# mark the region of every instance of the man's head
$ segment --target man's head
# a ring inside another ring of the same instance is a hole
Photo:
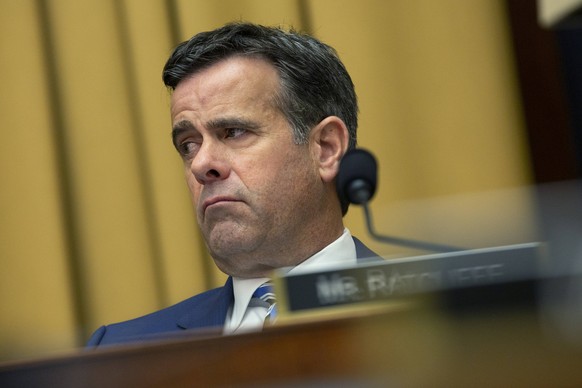
[[[345,69],[331,48],[310,37],[275,29],[246,24],[232,24],[211,32],[202,33],[179,45],[166,64],[163,77],[167,86],[173,90],[171,106],[174,144],[184,160],[186,177],[196,209],[198,221],[211,254],[219,267],[228,274],[245,277],[265,276],[273,268],[295,265],[324,247],[340,235],[343,229],[342,214],[334,183],[341,158],[348,148],[355,146],[355,134],[357,123],[357,105],[352,83]]]

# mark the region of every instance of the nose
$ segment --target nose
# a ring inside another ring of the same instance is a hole
[[[230,170],[230,166],[228,162],[224,151],[219,145],[211,141],[205,141],[202,144],[196,155],[191,161],[190,170],[199,184],[206,185],[215,181],[226,179],[228,177]]]

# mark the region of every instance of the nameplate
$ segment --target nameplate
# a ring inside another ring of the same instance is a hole
[[[400,259],[390,259],[370,261],[358,265],[317,272],[294,274],[279,273],[280,277],[276,281],[278,297],[283,298],[285,311],[291,313],[361,303],[390,300],[410,295],[446,290],[467,288],[536,279],[540,276],[539,270],[542,245],[538,242],[500,247],[470,250]]]

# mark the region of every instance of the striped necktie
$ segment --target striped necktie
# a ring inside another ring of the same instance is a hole
[[[252,295],[252,299],[258,300],[262,301],[263,305],[267,308],[267,312],[266,316],[265,321],[270,323],[274,323],[277,314],[276,301],[275,295],[273,289],[272,283],[267,282],[259,286]]]

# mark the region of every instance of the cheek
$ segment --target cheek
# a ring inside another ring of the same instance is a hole
[[[312,191],[317,187],[317,176],[309,160],[296,158],[286,159],[276,171],[270,171],[268,179],[270,180],[266,186],[269,196],[272,200],[270,204],[275,207],[295,207],[305,205],[304,200],[312,195]]]

